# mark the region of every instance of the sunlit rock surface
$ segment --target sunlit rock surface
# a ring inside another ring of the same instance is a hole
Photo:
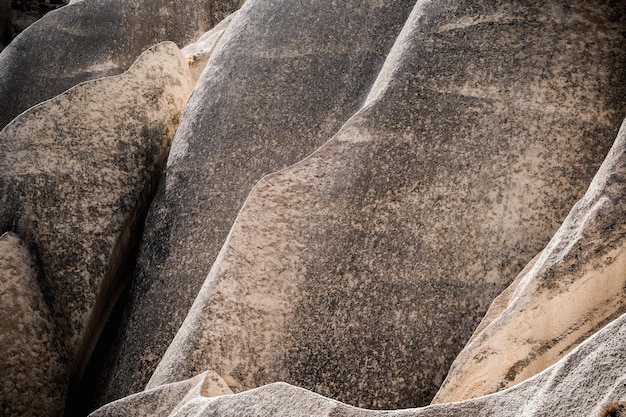
[[[488,394],[513,385],[539,372],[559,359],[586,338],[626,311],[626,160],[626,126],[623,126],[614,146],[584,196],[574,207],[561,227],[546,248],[502,295],[497,298],[470,342],[457,358],[448,375],[447,380],[435,398],[438,403],[456,401]]]
[[[198,82],[172,146],[166,169],[146,222],[130,304],[126,311],[127,323],[122,325],[119,344],[114,351],[103,399],[109,401],[143,389],[184,319],[222,245],[246,197],[256,182],[265,175],[301,160],[330,138],[363,102],[374,79],[413,6],[413,0],[375,1],[328,1],[297,2],[283,0],[279,1],[249,1],[234,16]],[[264,375],[258,375],[255,386],[268,380]],[[247,383],[233,385],[237,390],[251,385]]]
[[[624,339],[623,166],[625,133],[617,133],[626,111],[626,1],[401,0],[381,1],[196,0],[183,2],[112,0],[77,0],[32,24],[0,54],[0,127],[0,188],[0,415],[83,416],[102,404],[95,416],[361,415],[452,416],[614,416],[626,399]]]
[[[82,81],[121,73],[126,70],[143,51],[160,41],[174,41],[181,47],[190,43],[239,7],[243,0],[197,0],[181,1],[159,0],[81,0],[51,12],[30,26],[4,49],[0,55],[0,129],[20,113],[32,106],[52,97]]]
[[[512,281],[524,264],[543,248],[573,204],[581,197],[614,140],[624,106],[624,83],[615,85],[614,78],[624,79],[622,64],[615,56],[624,54],[623,21],[614,20],[614,8],[598,4],[590,10],[586,1],[568,8],[545,8],[543,3],[481,2],[479,11],[473,10],[474,2],[419,2],[408,20],[362,108],[323,147],[298,164],[262,179],[250,194],[187,319],[153,375],[148,387],[186,379],[206,369],[214,370],[237,392],[275,381],[285,381],[356,406],[378,408],[399,408],[428,404],[446,375],[448,368],[474,330],[491,301]],[[600,73],[593,83],[572,79],[571,73]],[[585,60],[568,46],[573,41],[587,44]],[[164,186],[176,190],[183,182],[166,176]],[[600,34],[594,21],[609,21]],[[560,44],[553,39],[569,39]]]
[[[35,106],[15,119],[0,132],[0,228],[25,235],[34,252],[34,261],[40,268],[37,288],[45,300],[52,319],[51,328],[57,331],[54,335],[31,333],[30,338],[58,338],[62,363],[67,369],[74,362],[80,375],[81,356],[89,354],[121,285],[117,274],[135,237],[137,219],[145,209],[153,178],[158,178],[159,165],[163,165],[183,107],[192,89],[191,75],[186,61],[174,43],[169,42],[154,46],[143,54],[128,71],[120,75],[83,83],[52,99]],[[45,356],[33,358],[29,365],[43,371],[48,367]],[[54,389],[64,391],[63,384]]]
[[[623,346],[626,335],[626,316],[621,316],[555,364],[536,376],[510,389],[499,393],[462,402],[435,405],[423,408],[392,411],[377,411],[354,408],[303,389],[284,383],[276,383],[238,394],[211,398],[196,395],[202,375],[191,380],[164,386],[132,396],[106,406],[92,413],[91,417],[145,416],[150,415],[188,417],[282,417],[305,416],[344,417],[499,417],[520,416],[535,417],[608,416],[600,411],[608,404],[620,404],[626,400],[626,382],[623,374],[626,369],[626,351]]]

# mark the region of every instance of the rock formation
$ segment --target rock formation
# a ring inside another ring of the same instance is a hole
[[[170,142],[192,87],[191,76],[186,60],[175,45],[171,42],[154,46],[144,53],[128,71],[121,75],[83,83],[52,99],[35,106],[15,119],[0,132],[0,189],[2,197],[0,208],[0,224],[3,230],[12,230],[26,237],[40,269],[37,284],[24,282],[42,293],[31,296],[45,300],[54,331],[51,335],[27,332],[20,338],[9,339],[16,349],[34,342],[40,337],[55,339],[65,372],[61,380],[67,380],[70,366],[74,361],[75,371],[80,375],[81,358],[90,352],[113,302],[122,285],[118,273],[134,240],[138,222],[151,192],[153,178],[158,178],[159,167],[164,164]],[[49,367],[48,357],[33,356],[30,366],[43,372]],[[14,363],[14,372],[21,372],[19,364]]]
[[[313,416],[616,416],[626,407],[624,210],[626,198],[626,126],[617,132],[626,114],[626,1],[381,0],[197,0],[183,1],[78,0],[48,14],[25,30],[0,53],[0,373],[0,414],[4,416],[87,416],[95,416]],[[6,4],[0,0],[0,32],[6,21]]]

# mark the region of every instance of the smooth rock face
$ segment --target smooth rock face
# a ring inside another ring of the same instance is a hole
[[[64,392],[57,387],[64,385],[68,370],[60,355],[61,348],[54,324],[40,288],[34,261],[25,243],[12,233],[4,233],[0,238],[0,374],[2,378],[0,385],[0,415],[29,417],[53,415],[59,415],[62,410]]]
[[[412,7],[413,0],[373,1],[353,0],[340,2],[327,0],[301,2],[281,1],[248,1],[232,20],[207,65],[186,108],[184,119],[176,135],[160,187],[147,219],[130,306],[126,314],[130,319],[120,334],[121,342],[114,354],[103,403],[142,390],[184,319],[222,245],[235,218],[249,191],[262,176],[300,160],[325,142],[360,105]],[[258,384],[266,380],[260,375]]]
[[[80,366],[81,356],[88,356],[116,296],[124,284],[118,270],[133,240],[138,218],[145,209],[154,177],[158,179],[159,167],[163,165],[184,105],[192,90],[191,75],[186,61],[174,43],[168,42],[149,48],[125,74],[79,84],[66,92],[23,113],[0,132],[0,231],[14,231],[27,237],[40,270],[38,286],[50,311],[51,323],[62,343],[58,352],[65,366]],[[34,369],[44,370],[48,359],[42,356],[42,362],[35,360],[28,365]],[[67,387],[57,384],[56,389],[64,393]]]
[[[502,296],[496,300],[470,342],[456,359],[444,384],[433,401],[439,403],[458,401],[487,394],[509,387],[543,370],[626,310],[626,212],[626,127],[625,123],[613,147],[583,198],[576,204],[561,227],[541,254]]]
[[[174,41],[181,47],[192,41],[239,7],[244,0],[198,0],[180,1],[158,0],[88,0],[73,3],[58,10],[50,12],[18,36],[0,55],[0,129],[19,114],[35,104],[50,98],[83,81],[121,73],[127,69],[144,50],[161,41]]]
[[[435,1],[417,3],[362,109],[348,121],[333,139],[301,163],[264,178],[251,193],[188,316],[148,384],[148,388],[184,379],[210,368],[218,373],[235,392],[282,380],[359,407],[394,408],[427,404],[435,394],[453,360],[475,328],[493,298],[508,285],[527,262],[544,247],[568,211],[582,195],[614,139],[625,102],[624,67],[623,4],[576,2],[511,2]],[[188,163],[189,171],[165,178],[166,190],[180,190],[191,176],[204,171]],[[189,143],[187,156],[169,158],[180,166],[199,151]],[[192,246],[178,241],[175,250]],[[197,212],[187,209],[192,220]]]
[[[213,398],[194,397],[190,400],[180,403],[186,392],[178,392],[174,395],[159,394],[159,389],[172,390],[168,385],[108,405],[92,413],[91,417],[117,417],[150,415],[188,417],[281,417],[304,416],[335,417],[499,417],[521,416],[530,417],[612,416],[600,413],[609,404],[618,404],[626,402],[626,384],[624,376],[626,369],[626,316],[622,316],[558,362],[538,375],[511,389],[495,394],[463,402],[435,405],[423,408],[392,411],[373,411],[354,408],[303,389],[283,383],[276,383],[238,394]],[[182,388],[184,384],[192,385],[197,379],[176,384]],[[193,396],[194,388],[188,393]],[[176,412],[170,412],[175,406]]]

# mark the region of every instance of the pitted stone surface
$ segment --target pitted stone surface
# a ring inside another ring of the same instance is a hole
[[[607,323],[626,311],[626,205],[626,124],[624,124],[614,145],[583,198],[576,204],[561,227],[541,254],[494,303],[471,340],[454,362],[444,384],[433,401],[439,403],[458,401],[487,394],[509,387],[534,375],[554,363],[585,339],[599,330]]]
[[[419,2],[395,44],[365,104],[328,143],[304,161],[263,179],[249,196],[188,317],[152,377],[149,387],[190,377],[206,368],[216,370],[235,392],[282,380],[360,407],[383,408],[409,407],[430,403],[454,358],[472,333],[493,298],[505,288],[529,260],[542,249],[588,185],[614,140],[625,102],[624,67],[624,15],[617,12],[623,4],[576,2],[491,2],[458,1]],[[176,190],[187,176],[166,177],[166,187]],[[189,156],[199,149],[189,144]]]
[[[158,400],[165,400],[161,404],[150,397],[158,392],[161,387],[106,406],[93,413],[89,417],[125,417],[146,415],[143,411],[159,403],[158,415],[182,417],[291,417],[295,416],[340,417],[505,417],[515,416],[536,417],[606,416],[600,412],[608,404],[624,404],[626,400],[626,382],[624,376],[626,369],[626,351],[624,344],[626,337],[626,316],[622,316],[592,337],[558,362],[538,375],[509,390],[467,401],[435,405],[423,408],[392,411],[379,411],[354,408],[303,389],[283,383],[276,383],[234,395],[211,398],[195,397],[191,400],[181,403],[182,393],[173,398],[157,394]],[[175,404],[177,408],[175,413],[169,412]],[[187,381],[178,384],[191,383]]]
[[[14,233],[4,233],[0,238],[0,374],[2,378],[0,385],[0,416],[40,417],[61,415],[63,400],[63,392],[57,388],[65,382],[68,370],[68,364],[61,356],[61,346],[50,313],[40,289],[34,260],[30,254],[26,243],[20,240]]]
[[[106,377],[110,388],[105,400],[109,401],[142,389],[180,326],[215,259],[247,194],[261,177],[300,160],[325,142],[360,105],[412,7],[413,0],[369,1],[357,0],[343,1],[319,0],[303,2],[281,1],[248,1],[232,20],[199,80],[173,144],[161,185],[147,218],[130,307],[126,313],[130,320],[122,329],[120,346],[112,356],[111,375]]]
[[[40,272],[38,283],[62,344],[58,352],[66,365],[79,360],[81,355],[89,355],[118,288],[117,269],[132,241],[137,217],[145,204],[151,181],[163,164],[184,105],[192,90],[191,75],[186,61],[174,43],[168,42],[151,47],[123,74],[80,84],[60,95],[32,108],[15,119],[0,132],[0,231],[11,230],[25,236],[33,249]],[[46,364],[35,361],[29,364],[34,369],[45,369]],[[57,384],[56,389],[64,393],[66,387]]]
[[[83,81],[121,73],[127,69],[143,51],[155,44],[164,41],[174,41],[180,48],[191,42],[238,8],[244,0],[202,0],[180,1],[158,0],[93,0],[76,2],[47,14],[19,35],[0,55],[0,129],[22,112],[35,105],[54,96]]]

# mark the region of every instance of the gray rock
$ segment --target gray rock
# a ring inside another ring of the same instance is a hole
[[[300,163],[262,179],[248,197],[188,316],[148,384],[148,388],[188,378],[208,368],[217,372],[235,392],[282,380],[359,407],[398,408],[429,404],[453,360],[476,327],[491,301],[512,281],[525,264],[545,246],[576,201],[580,199],[612,143],[626,103],[624,67],[626,49],[624,3],[464,1],[418,2],[362,107],[327,144]],[[237,165],[224,156],[259,149],[243,145],[234,149],[219,141],[212,149],[224,149],[221,159],[207,166],[199,163],[207,152],[192,133],[226,128],[222,122],[205,119],[206,123],[183,124],[177,147],[171,156],[162,194],[176,213],[159,201],[152,212],[164,232],[147,231],[154,259],[167,259],[178,272],[160,278],[176,293],[186,287],[180,271],[193,264],[206,244],[202,235],[215,233],[214,219],[227,217],[211,200],[223,198],[230,183],[216,170]],[[208,172],[222,188],[199,185]],[[144,304],[166,294],[143,290]],[[150,324],[140,329],[152,338],[156,334]],[[255,137],[255,128],[247,126],[246,137]],[[223,73],[205,72],[205,76],[219,79]],[[276,126],[263,117],[256,122]],[[141,271],[150,277],[155,267]],[[157,280],[144,283],[158,289]],[[205,191],[191,194],[192,186]]]
[[[181,1],[149,0],[87,0],[74,3],[49,13],[21,33],[0,55],[0,129],[16,116],[30,107],[54,96],[82,81],[121,73],[131,65],[139,54],[154,44],[167,40],[176,42],[181,47],[192,41],[239,7],[243,0],[203,0]]]
[[[626,385],[624,381],[624,373],[626,369],[626,351],[623,346],[626,335],[626,316],[622,316],[555,364],[538,375],[511,389],[496,394],[456,403],[449,403],[422,408],[392,411],[377,411],[354,408],[303,389],[284,383],[276,383],[234,395],[209,398],[194,396],[195,388],[188,391],[192,399],[181,404],[180,400],[184,398],[185,391],[173,395],[159,394],[159,389],[171,393],[173,387],[165,386],[108,405],[92,413],[90,417],[162,416],[191,417],[233,417],[237,416],[258,417],[384,417],[498,417],[521,416],[529,417],[612,416],[602,413],[613,405],[626,404]],[[177,387],[198,382],[194,380],[176,383]],[[177,412],[170,412],[175,406]]]
[[[131,302],[126,314],[130,319],[122,329],[118,346],[112,354],[103,403],[142,390],[185,317],[222,245],[235,218],[249,191],[262,176],[300,160],[325,142],[361,104],[413,4],[412,0],[377,1],[369,0],[294,2],[290,0],[274,1],[248,1],[231,21],[202,75],[186,109],[184,119],[174,140],[166,170],[146,223]]]
[[[63,408],[64,391],[57,388],[65,383],[69,369],[61,356],[61,345],[51,315],[39,286],[37,268],[25,242],[21,241],[14,233],[4,233],[0,238],[0,374],[2,378],[0,385],[0,415],[7,417],[39,417],[60,415]]]
[[[79,380],[84,364],[119,292],[125,283],[118,273],[136,233],[138,219],[147,208],[147,201],[166,157],[184,105],[192,90],[191,75],[186,61],[174,43],[168,42],[151,47],[123,74],[80,84],[52,99],[35,106],[15,119],[0,132],[0,231],[11,230],[27,237],[40,270],[38,284],[50,313],[52,325],[61,341],[58,353],[67,368],[73,363],[75,379]],[[46,369],[47,357],[40,361],[34,360],[28,365],[37,371]],[[55,388],[65,393],[65,384],[56,384]]]
[[[625,122],[614,145],[583,198],[575,205],[559,230],[538,258],[530,263],[509,288],[496,299],[470,341],[454,362],[446,380],[433,401],[439,403],[457,401],[488,394],[509,387],[534,375],[554,363],[588,337],[626,311],[626,222],[626,126]]]

